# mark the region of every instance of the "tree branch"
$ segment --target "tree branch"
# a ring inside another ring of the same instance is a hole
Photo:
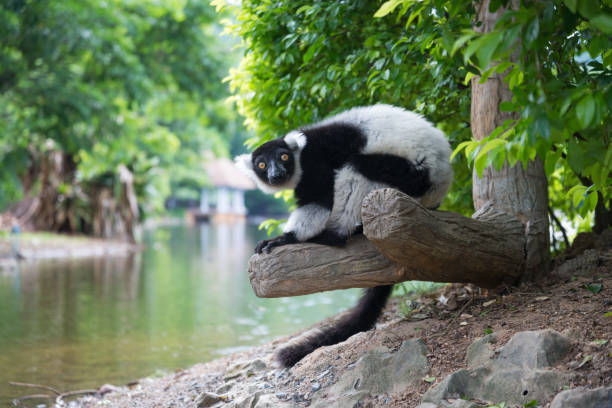
[[[513,283],[520,278],[525,264],[525,227],[519,219],[485,206],[473,219],[452,213],[428,210],[410,197],[394,189],[382,189],[370,193],[363,202],[362,213],[365,237],[361,235],[353,237],[345,247],[340,248],[310,244],[289,245],[276,248],[269,254],[254,255],[249,262],[249,277],[256,294],[261,297],[294,296],[329,290],[392,284],[408,280],[473,283],[483,287],[494,287],[504,283]]]

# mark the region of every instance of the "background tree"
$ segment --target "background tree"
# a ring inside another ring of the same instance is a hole
[[[489,165],[499,171],[507,161],[509,167],[524,166],[539,156],[549,183],[548,206],[570,220],[581,230],[607,228],[611,191],[612,150],[610,146],[610,124],[612,51],[610,41],[612,26],[611,8],[608,2],[523,1],[512,6],[506,1],[481,2],[475,7],[472,1],[408,0],[335,2],[276,1],[260,2],[246,0],[234,9],[237,23],[228,27],[242,38],[245,54],[240,67],[229,74],[241,113],[247,117],[247,123],[260,137],[250,142],[256,144],[299,126],[352,106],[380,102],[396,104],[421,113],[445,131],[458,150],[465,153],[465,159],[455,156],[455,184],[443,208],[467,214],[472,212],[471,178],[464,160],[469,161],[478,177]],[[508,116],[484,132],[481,139],[472,139],[473,124],[470,119],[470,80],[485,83],[492,75],[509,89],[508,98],[494,107]],[[498,14],[485,31],[477,15],[479,10]],[[216,6],[232,8],[219,1]]]
[[[105,2],[89,1],[10,0],[0,4],[0,208],[25,197],[17,212],[39,229],[91,232],[104,236],[129,233],[122,226],[137,214],[126,204],[136,198],[142,214],[160,209],[171,190],[179,194],[205,182],[202,170],[202,152],[208,149],[219,155],[228,155],[231,137],[239,138],[243,131],[230,104],[224,101],[228,94],[222,79],[236,55],[227,51],[230,47],[218,39],[218,14],[205,2],[188,0],[151,2],[135,0]],[[133,174],[132,198],[119,174]]]

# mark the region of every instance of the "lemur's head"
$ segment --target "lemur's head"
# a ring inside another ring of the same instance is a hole
[[[300,152],[305,145],[306,137],[300,132],[291,132],[282,139],[277,139],[263,144],[259,147],[251,154],[247,154],[236,157],[235,161],[238,167],[256,182],[257,186],[264,192],[271,193],[287,189],[291,189],[295,188],[301,176],[301,167],[299,162]]]

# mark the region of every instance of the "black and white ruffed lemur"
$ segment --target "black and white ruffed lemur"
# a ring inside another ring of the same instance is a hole
[[[452,172],[450,161],[451,148],[443,133],[418,114],[393,106],[380,104],[372,106],[354,108],[312,125],[291,132],[282,138],[265,143],[251,153],[236,158],[236,164],[253,179],[261,190],[270,193],[293,188],[298,208],[290,214],[281,236],[258,243],[256,253],[269,252],[275,247],[300,242],[311,242],[325,245],[342,246],[352,234],[361,231],[361,204],[365,196],[372,190],[385,187],[393,187],[419,200],[424,207],[435,208],[441,203],[452,181]],[[392,284],[367,289],[357,305],[335,324],[284,346],[276,354],[281,366],[290,367],[319,347],[338,343],[357,333],[371,329],[381,313],[392,290]]]

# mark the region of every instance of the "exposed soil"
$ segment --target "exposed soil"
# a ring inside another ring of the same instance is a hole
[[[275,395],[278,401],[292,402],[293,406],[308,406],[314,393],[323,393],[366,351],[382,346],[396,350],[405,339],[421,338],[429,349],[428,359],[431,365],[431,375],[413,387],[396,394],[371,397],[364,406],[414,407],[420,403],[423,393],[455,370],[465,367],[466,349],[474,340],[491,332],[502,332],[499,348],[516,332],[552,328],[573,340],[572,353],[557,369],[574,371],[576,379],[568,387],[586,386],[590,388],[612,385],[612,249],[600,250],[568,255],[563,259],[573,268],[559,267],[544,281],[518,287],[501,288],[495,291],[484,291],[469,285],[452,285],[419,299],[410,301],[410,307],[406,307],[406,298],[392,298],[375,330],[356,335],[341,344],[319,349],[300,362],[291,371],[272,368],[272,354],[275,348],[291,338],[284,338],[257,348],[193,367],[162,378],[146,378],[128,387],[103,386],[104,395],[80,399],[77,406],[150,407],[174,407],[197,406],[197,397],[204,392],[212,392],[223,396],[225,402],[237,401],[257,391]],[[245,367],[255,359],[260,359],[266,366],[263,372],[249,374]]]

